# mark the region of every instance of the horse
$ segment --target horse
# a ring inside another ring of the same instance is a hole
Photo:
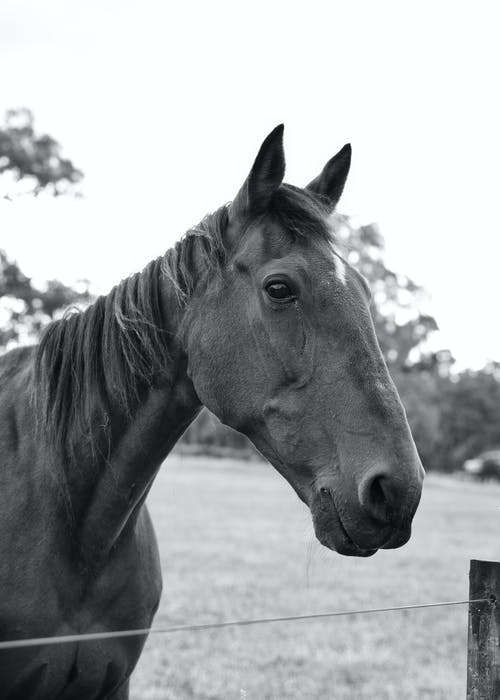
[[[233,201],[205,217],[162,256],[122,282],[83,311],[68,313],[48,326],[37,346],[18,348],[0,358],[0,582],[0,629],[3,640],[150,627],[159,603],[162,587],[158,548],[145,500],[161,464],[204,405],[226,424],[244,434],[287,481],[310,510],[317,540],[342,555],[364,557],[406,544],[421,493],[423,473],[404,410],[381,353],[370,313],[370,291],[366,281],[336,250],[330,217],[343,191],[351,161],[351,145],[344,146],[305,188],[284,184],[283,124],[265,138],[247,177]],[[11,700],[128,699],[130,678],[147,635],[1,651],[0,697]]]

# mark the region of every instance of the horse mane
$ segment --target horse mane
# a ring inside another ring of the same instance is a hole
[[[50,324],[43,335],[35,356],[35,397],[39,427],[61,456],[66,459],[71,456],[68,441],[74,435],[87,435],[94,453],[96,445],[92,428],[96,421],[106,430],[109,426],[108,414],[112,405],[118,405],[124,414],[130,414],[138,400],[142,386],[150,385],[155,375],[163,372],[162,358],[167,358],[166,342],[161,327],[159,293],[161,258],[152,262],[142,271],[122,281],[106,296],[101,296],[84,311],[68,311],[63,318]]]
[[[110,416],[112,407],[125,417],[131,417],[145,390],[169,375],[169,334],[164,328],[160,298],[160,291],[165,279],[170,281],[180,306],[186,304],[200,280],[200,263],[205,268],[207,278],[222,271],[226,257],[224,238],[229,219],[229,205],[224,205],[191,229],[164,255],[151,262],[141,271],[122,281],[105,296],[101,296],[84,311],[70,311],[47,327],[36,352],[34,391],[38,428],[63,461],[74,459],[73,449],[74,437],[87,439],[92,456],[108,456],[110,441]],[[265,216],[277,221],[294,240],[315,237],[331,239],[332,234],[325,217],[326,212],[320,200],[303,190],[283,184],[274,194]]]

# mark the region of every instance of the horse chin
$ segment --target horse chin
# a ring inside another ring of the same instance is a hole
[[[313,520],[316,538],[324,546],[344,556],[365,557],[369,557],[375,554],[379,548],[364,548],[355,543],[346,531],[338,514],[329,513],[328,523],[322,522],[322,518],[317,518],[313,511]]]
[[[374,555],[379,549],[361,549],[356,544],[351,541],[336,542],[331,538],[320,538],[318,535],[317,538],[320,542],[322,544],[328,548],[344,556],[348,556],[366,558]]]

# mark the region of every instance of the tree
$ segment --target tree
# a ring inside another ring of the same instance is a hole
[[[379,342],[386,361],[391,369],[408,369],[429,355],[424,344],[438,327],[436,319],[420,310],[427,298],[426,291],[405,275],[396,273],[386,267],[384,260],[385,245],[383,237],[375,223],[356,227],[349,218],[341,215],[335,215],[334,222],[339,247],[345,258],[365,276],[370,284],[373,296],[371,310]]]
[[[466,459],[473,457],[488,449],[500,448],[500,385],[497,363],[492,363],[478,371],[467,370],[452,378],[441,382],[440,391],[440,423],[439,428],[440,436],[436,455],[442,469],[450,471],[460,468]]]
[[[34,127],[34,116],[28,108],[7,111],[0,133],[0,176],[11,183],[24,183],[27,192],[36,195],[43,191],[55,196],[72,191],[74,186],[82,181],[83,173],[74,166],[71,160],[62,157],[60,144],[51,136],[36,134]],[[88,281],[83,281],[80,289],[69,287],[56,280],[49,281],[43,289],[35,288],[30,280],[20,269],[17,263],[9,258],[5,251],[0,250],[0,351],[18,344],[36,341],[42,328],[70,304],[87,305],[91,299]]]
[[[27,187],[27,191],[36,195],[44,190],[55,196],[75,191],[75,186],[83,179],[83,173],[73,165],[72,161],[62,156],[60,144],[50,135],[36,133],[33,113],[27,108],[8,110],[5,115],[3,124],[0,128],[0,175],[12,184],[23,182]],[[11,198],[7,192],[4,197]]]
[[[65,285],[57,280],[48,281],[43,289],[36,288],[31,281],[21,270],[16,262],[9,259],[4,251],[0,250],[0,350],[9,349],[17,345],[36,342],[43,328],[69,306],[85,306],[90,303],[93,297],[90,291],[90,284],[86,279],[80,282],[77,289]]]

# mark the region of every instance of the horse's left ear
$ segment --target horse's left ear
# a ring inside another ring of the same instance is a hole
[[[249,215],[257,215],[264,212],[272,196],[282,183],[285,171],[285,162],[283,144],[283,136],[284,126],[280,123],[266,138],[262,144],[249,174],[230,207],[230,220],[242,219]]]
[[[328,161],[320,175],[310,182],[305,188],[319,195],[326,200],[333,211],[343,191],[346,180],[349,172],[351,160],[351,148],[350,144],[346,144],[335,156]]]

